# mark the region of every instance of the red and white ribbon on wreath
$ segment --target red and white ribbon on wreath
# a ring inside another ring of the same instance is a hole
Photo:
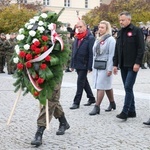
[[[56,24],[52,23],[51,24],[52,28],[50,29],[51,31],[51,37],[52,45],[48,50],[38,57],[28,61],[29,62],[34,63],[32,62],[37,62],[41,61],[49,55],[52,51],[55,45],[56,40],[59,41],[59,42],[61,46],[61,50],[63,50],[64,46],[62,38],[57,34],[56,29]],[[26,66],[27,73],[30,81],[34,87],[37,91],[41,91],[42,89],[43,88],[39,88],[41,87],[35,82],[31,76],[27,67]]]
[[[56,24],[52,23],[49,25],[51,26],[50,31],[51,29],[51,40],[53,44],[54,42],[55,44],[56,40],[60,42],[61,48],[62,51],[64,47],[64,45],[62,39],[63,38],[60,38],[56,31]]]

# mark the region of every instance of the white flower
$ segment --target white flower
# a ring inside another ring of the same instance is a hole
[[[15,45],[14,49],[17,50],[19,49],[19,45]]]
[[[23,40],[25,37],[23,34],[18,34],[20,35],[17,35],[16,39],[19,41]]]
[[[33,44],[35,41],[40,41],[36,38],[35,37],[32,41]]]
[[[53,30],[55,25],[56,24],[52,23],[48,25],[48,29],[51,30]]]
[[[29,44],[25,44],[24,47],[25,50],[29,50],[30,46]]]
[[[24,29],[22,28],[19,29],[19,34],[22,34],[24,31]]]
[[[30,24],[33,24],[37,21],[33,18],[29,20]]]
[[[39,20],[39,16],[35,16],[33,17],[35,21],[38,21]]]
[[[44,25],[44,22],[43,21],[39,21],[38,25],[40,26]]]
[[[30,30],[31,28],[32,30],[33,25],[30,25],[26,28]]]
[[[43,18],[47,18],[48,15],[46,13],[42,13],[40,16]]]
[[[19,58],[18,57],[14,57],[16,58],[13,58],[13,62],[17,64],[19,62]]]
[[[32,31],[29,31],[29,35],[33,37],[35,36],[36,32],[34,30],[30,30]]]
[[[20,49],[17,49],[15,50],[17,55],[19,55],[20,51]]]
[[[26,28],[31,24],[27,23],[24,25],[25,27]]]
[[[43,33],[44,29],[45,31],[44,27],[38,27],[37,29],[41,32],[39,33]]]

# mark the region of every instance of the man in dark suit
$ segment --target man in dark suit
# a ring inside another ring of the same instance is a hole
[[[116,45],[115,52],[113,60],[113,64],[114,68],[113,67],[114,74],[117,74],[118,68],[117,70],[118,66],[120,68],[122,80],[124,85],[125,93],[124,105],[121,113],[116,116],[117,118],[127,120],[128,117],[136,117],[135,103],[134,98],[133,87],[136,80],[136,77],[142,63],[142,61],[144,50],[144,37],[141,29],[135,26],[131,23],[131,16],[129,12],[125,11],[119,14],[119,21],[121,26],[121,30],[118,32],[116,40]]]
[[[87,104],[84,105],[87,106],[88,106],[95,102],[95,97],[94,97],[90,86],[87,77],[87,73],[91,72],[92,70],[93,56],[93,52],[92,50],[95,39],[93,35],[91,33],[87,28],[86,24],[83,20],[79,20],[77,23],[76,28],[78,33],[75,36],[75,40],[73,44],[72,50],[71,67],[72,72],[75,68],[78,76],[77,83],[77,89],[76,94],[73,101],[73,105],[69,108],[71,109],[75,109],[79,108],[81,99],[83,91],[84,89],[87,95],[87,98],[89,98]]]

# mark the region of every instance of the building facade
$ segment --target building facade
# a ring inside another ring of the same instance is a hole
[[[65,8],[65,9],[61,16],[59,18],[60,21],[66,23],[70,23],[72,28],[74,26],[78,20],[78,16],[80,18],[92,9],[93,9],[98,6],[99,7],[102,3],[107,4],[108,4],[112,1],[110,0],[58,0],[41,0],[43,1],[37,0],[37,2],[39,1],[45,8],[56,12],[57,14],[64,6]],[[21,3],[35,3],[35,0],[12,0],[11,3],[16,3],[17,1]]]

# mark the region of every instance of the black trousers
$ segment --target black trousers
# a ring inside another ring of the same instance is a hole
[[[76,69],[77,75],[78,75],[77,82],[77,89],[76,94],[74,100],[74,104],[80,105],[81,98],[82,98],[83,91],[84,89],[87,95],[87,98],[89,98],[89,101],[94,101],[95,99],[95,97],[94,97],[90,86],[88,81],[87,76],[88,70],[86,70]]]

